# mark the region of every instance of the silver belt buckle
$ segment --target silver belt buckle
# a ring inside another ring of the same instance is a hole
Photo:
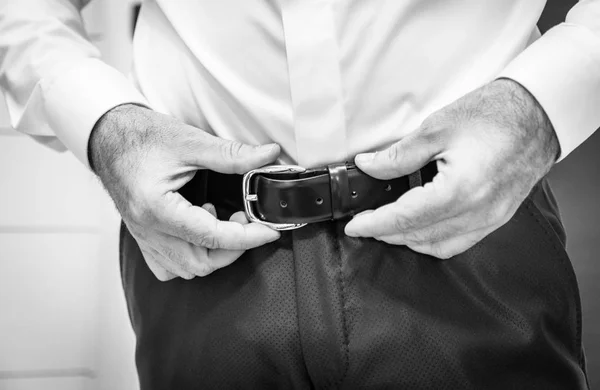
[[[244,206],[246,215],[249,221],[259,223],[267,226],[275,230],[281,231],[297,229],[306,225],[306,223],[293,224],[275,223],[262,220],[253,212],[252,203],[258,201],[258,194],[250,194],[250,185],[252,177],[257,174],[265,173],[269,174],[286,173],[300,173],[306,171],[305,168],[295,165],[271,165],[252,170],[244,174],[242,184],[243,188]]]

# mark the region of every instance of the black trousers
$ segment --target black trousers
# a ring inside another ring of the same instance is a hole
[[[137,342],[136,361],[142,390],[159,389],[355,389],[587,389],[581,334],[581,309],[576,279],[564,246],[565,238],[554,199],[546,182],[541,181],[510,222],[465,253],[444,261],[370,239],[349,238],[343,234],[344,221],[315,224],[282,235],[279,241],[246,252],[237,262],[204,278],[160,282],[152,275],[131,235],[122,227],[121,260],[124,289]],[[219,215],[226,218],[235,208],[217,204]]]

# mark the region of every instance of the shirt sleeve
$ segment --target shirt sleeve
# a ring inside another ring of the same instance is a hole
[[[125,76],[100,60],[100,52],[87,38],[80,11],[90,0],[0,0],[0,88],[4,94],[12,126],[17,130],[39,139],[48,136],[56,137],[85,165],[89,167],[87,152],[89,136],[97,120],[110,109],[125,103],[147,104],[144,98]]]
[[[554,127],[561,148],[560,161],[582,143],[600,127],[600,0],[583,0],[573,7],[568,14],[565,22],[551,29],[514,59],[501,73],[499,77],[509,78],[521,84],[536,98],[545,111]]]

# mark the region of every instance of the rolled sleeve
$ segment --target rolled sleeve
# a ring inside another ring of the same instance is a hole
[[[571,23],[563,23],[550,30],[513,60],[501,73],[499,77],[509,78],[517,82],[527,89],[538,101],[548,116],[554,128],[561,148],[560,161],[593,134],[600,125],[600,36],[591,29],[583,25]]]

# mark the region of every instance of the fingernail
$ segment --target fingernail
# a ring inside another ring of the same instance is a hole
[[[260,146],[260,148],[268,152],[270,152],[274,149],[278,147],[278,144],[274,143],[268,143],[270,144],[265,144]]]
[[[351,227],[353,226],[349,224],[351,223],[348,223],[345,228],[345,234],[348,236],[352,237],[356,237],[357,236],[357,232]]]
[[[355,215],[354,215],[353,219],[355,219],[363,215],[366,215],[374,212],[374,210],[372,209],[367,209]]]
[[[350,237],[358,237],[358,233],[354,231],[346,231],[346,235]]]
[[[264,232],[264,239],[266,243],[268,243],[276,241],[281,238],[281,233],[278,231],[268,228],[269,230]]]
[[[216,211],[216,210],[215,206],[209,203],[205,203],[207,204],[202,205],[202,208],[209,212],[209,213],[215,217],[217,216]]]
[[[374,158],[375,157],[375,153],[360,153],[362,154],[358,154],[355,158],[355,161],[358,163],[367,163],[371,162]]]

